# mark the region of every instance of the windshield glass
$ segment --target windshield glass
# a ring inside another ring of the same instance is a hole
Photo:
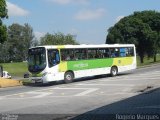
[[[40,72],[45,69],[46,65],[46,55],[45,48],[41,47],[37,48],[29,49],[28,56],[28,70],[31,72]]]

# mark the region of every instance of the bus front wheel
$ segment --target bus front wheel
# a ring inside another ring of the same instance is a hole
[[[113,77],[117,75],[118,71],[117,67],[115,66],[114,65],[111,69],[110,75]]]
[[[64,76],[64,79],[65,83],[71,83],[73,81],[74,77],[73,73],[71,72],[66,72]]]

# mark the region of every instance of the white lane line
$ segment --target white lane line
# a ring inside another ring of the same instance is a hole
[[[109,80],[105,79],[101,80],[98,81],[107,82],[114,81],[112,82],[117,81],[134,81],[147,80],[151,80],[149,79],[155,80],[159,79],[160,76],[156,78],[150,77],[145,77],[147,78],[142,77],[141,79],[141,77],[137,77],[125,78],[112,79],[111,81],[111,79]],[[140,79],[137,79],[138,78]]]
[[[83,84],[77,84],[75,85],[85,86],[83,85],[92,86],[128,86],[132,87],[136,85],[126,84],[85,84],[81,83]]]
[[[32,98],[40,98],[51,95],[53,93],[49,92],[36,92],[32,91],[34,92],[30,92],[26,93],[29,94],[33,95],[31,94],[36,95],[31,97]]]
[[[81,90],[92,89],[90,88],[65,88],[61,87],[58,87],[54,88],[49,88],[53,90],[54,89],[61,89],[64,90],[62,89],[67,90],[73,89],[77,90]]]
[[[76,97],[89,96],[88,94],[95,91],[97,90],[89,90],[91,91],[88,90],[86,91],[85,90],[86,93],[81,94],[83,93],[80,94],[80,92],[78,96],[78,94],[74,95],[60,96],[54,95],[56,96],[47,96],[50,98],[65,98],[72,97],[70,98]],[[108,96],[123,95],[127,95],[132,96],[139,95],[136,93],[132,93],[122,92],[119,92],[115,93],[104,93],[103,96],[105,95]],[[37,97],[18,97],[20,98],[16,97],[14,98],[6,98],[9,99],[17,99],[15,100],[22,99],[31,99],[32,98],[33,99]],[[87,92],[88,91],[88,93]]]
[[[100,88],[66,88],[54,87],[56,88],[51,88],[39,90],[32,91],[20,93],[8,95],[2,96],[0,96],[0,100],[5,98],[9,99],[6,97],[19,96],[23,94],[24,96],[22,97],[27,98],[40,98],[51,95],[53,93],[51,92],[44,92],[42,91],[51,90],[57,90],[55,89],[60,90],[86,90],[75,95],[71,95],[74,96],[81,96],[86,95],[99,89]],[[29,96],[30,94],[31,96],[32,97]],[[35,96],[32,96],[33,95]]]
[[[88,94],[98,90],[98,88],[90,88],[90,89],[83,92],[79,93],[73,96],[84,96]]]
[[[35,92],[47,91],[53,89],[62,89],[58,87],[48,87],[50,88],[41,89],[32,91],[22,92],[17,93],[13,94],[6,95],[0,96],[0,100],[1,99],[5,97],[16,96],[17,95],[26,94],[30,93]],[[63,87],[63,89],[64,89],[64,88]],[[69,88],[68,87],[68,89],[69,89]],[[87,89],[87,88],[86,87],[86,89]]]
[[[100,88],[62,88],[56,87],[58,88],[52,88],[55,89],[59,89],[70,90],[74,89],[72,90],[76,89],[74,90],[86,90],[86,91],[79,93],[73,96],[84,96],[90,93],[98,90]]]
[[[23,95],[21,94],[25,95],[29,93],[37,92],[42,91],[49,90],[51,88],[46,88],[48,89],[44,89],[32,91],[23,92],[12,94],[0,96],[0,98],[11,97],[9,96],[14,96]]]

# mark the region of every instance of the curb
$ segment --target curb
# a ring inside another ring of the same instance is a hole
[[[18,80],[8,79],[0,78],[0,88],[11,87],[24,85],[22,83],[22,81]]]

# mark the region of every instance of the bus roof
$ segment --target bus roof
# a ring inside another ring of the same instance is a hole
[[[45,47],[47,49],[51,49],[66,48],[97,48],[112,47],[135,47],[135,45],[133,44],[105,44],[93,45],[89,44],[91,45],[83,44],[79,44],[81,45],[52,45],[38,46],[30,48],[31,50],[32,48]]]

